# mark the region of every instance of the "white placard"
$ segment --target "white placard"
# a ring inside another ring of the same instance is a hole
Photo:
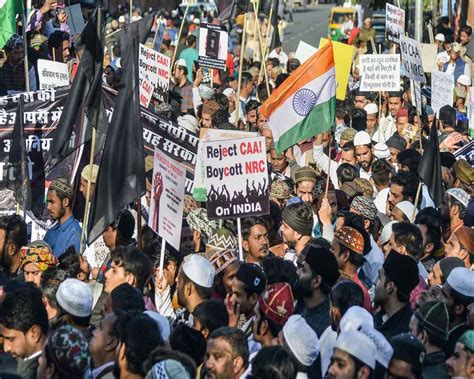
[[[400,43],[400,36],[404,34],[405,16],[405,11],[402,9],[388,3],[386,5],[386,32],[387,40],[397,43]]]
[[[269,184],[265,143],[265,137],[256,137],[252,138],[203,142],[203,148],[205,171],[205,183],[207,190],[207,201],[206,206],[209,219],[220,219],[262,215],[269,213],[269,199],[268,192]]]
[[[247,132],[236,130],[224,130],[220,129],[200,128],[200,139],[201,141],[198,147],[194,178],[193,193],[193,197],[198,201],[205,202],[207,198],[206,196],[205,177],[203,149],[202,141],[213,141],[230,139],[234,139],[256,137],[258,133],[252,132]]]
[[[295,53],[295,58],[299,60],[301,64],[302,64],[318,51],[319,50],[315,47],[301,40],[298,45],[297,49]]]
[[[39,82],[39,89],[44,90],[52,88],[57,88],[69,85],[69,73],[67,64],[48,60],[39,59],[37,62]]]
[[[179,250],[182,224],[186,173],[185,168],[178,162],[172,159],[158,149],[155,149],[154,158],[153,180],[151,194],[149,225],[160,236],[168,243],[172,245],[175,249]]]
[[[359,65],[361,81],[360,91],[374,91],[378,92],[383,91],[398,91],[400,87],[400,56],[397,54],[373,54],[369,55],[361,55]]]
[[[431,75],[431,106],[436,115],[438,113],[440,108],[446,105],[452,106],[453,102],[454,80],[454,75],[440,71],[433,71]]]
[[[138,61],[139,69],[140,95],[140,101],[141,105],[148,107],[152,95],[154,90],[158,101],[163,102],[167,102],[167,94],[169,89],[170,71],[170,58],[165,55],[160,53],[141,44],[140,45]]]
[[[421,49],[421,54],[423,65],[424,71],[430,73],[438,69],[437,66],[437,46],[433,44],[423,44],[423,43],[420,45]]]
[[[400,39],[401,59],[404,68],[404,72],[406,76],[410,79],[424,83],[427,81],[424,75],[423,63],[422,62],[421,49],[419,43],[415,40],[401,35]]]

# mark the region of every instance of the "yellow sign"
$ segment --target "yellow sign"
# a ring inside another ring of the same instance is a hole
[[[335,62],[336,78],[337,85],[336,94],[336,98],[339,100],[344,100],[346,96],[346,92],[351,68],[354,50],[353,46],[334,41],[333,40],[334,58]],[[324,47],[329,41],[325,38],[321,38],[320,41],[319,48]]]

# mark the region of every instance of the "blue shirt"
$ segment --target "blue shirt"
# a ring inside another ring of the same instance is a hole
[[[43,240],[48,243],[51,247],[53,251],[53,254],[57,257],[63,253],[69,246],[73,245],[77,253],[80,251],[81,227],[78,221],[71,215],[62,225],[58,222],[47,232]]]

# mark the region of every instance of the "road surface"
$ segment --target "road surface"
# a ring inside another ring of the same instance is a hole
[[[309,7],[309,5],[305,10],[301,7],[296,8],[293,17],[295,22],[289,25],[285,30],[283,42],[283,50],[287,53],[296,51],[299,41],[302,40],[307,43],[316,47],[319,47],[319,41],[321,37],[327,37],[328,31],[329,10],[336,4],[322,4]]]

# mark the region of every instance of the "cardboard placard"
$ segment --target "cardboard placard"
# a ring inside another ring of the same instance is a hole
[[[139,67],[140,93],[141,105],[148,107],[152,95],[153,93],[159,102],[166,102],[169,88],[170,72],[170,58],[167,56],[147,47],[141,43],[140,45],[138,61]]]
[[[431,75],[431,106],[436,115],[438,113],[440,108],[446,105],[452,106],[453,102],[454,80],[454,75],[440,71],[433,71]]]
[[[424,83],[427,81],[424,75],[423,65],[421,55],[421,49],[419,43],[415,40],[401,35],[400,39],[401,57],[404,69],[404,74],[410,79]]]
[[[37,62],[39,83],[39,89],[44,90],[52,88],[57,88],[66,86],[70,84],[69,79],[69,73],[67,64],[48,60],[39,59]]]
[[[69,25],[71,35],[76,35],[81,33],[85,26],[84,18],[82,12],[80,4],[75,4],[64,8],[68,18],[67,21],[68,27]]]
[[[228,47],[228,33],[221,25],[207,24],[200,24],[199,35],[199,57],[198,61],[200,66],[213,69],[220,69],[225,70],[226,66]]]
[[[203,142],[205,174],[205,183],[207,190],[207,210],[209,219],[221,219],[263,215],[269,213],[269,193],[268,172],[264,137]]]
[[[172,245],[175,249],[179,250],[182,224],[185,188],[186,170],[181,164],[168,156],[159,149],[155,149],[154,158],[153,178],[151,194],[149,225],[152,229],[168,243]]]
[[[397,54],[368,54],[364,55],[361,55],[359,65],[361,81],[360,91],[398,91],[400,86],[400,56]]]
[[[301,64],[302,64],[318,51],[318,48],[315,47],[301,40],[300,41],[297,48],[297,49],[295,53],[295,58],[299,60]]]
[[[391,4],[387,3],[386,6],[386,32],[387,40],[391,41],[395,43],[400,43],[400,36],[404,34],[405,16],[405,11],[402,9],[395,6]]]
[[[432,73],[433,71],[437,70],[437,46],[433,44],[422,44],[424,43],[420,44],[421,50],[421,56],[423,64],[424,71],[428,73]]]
[[[193,196],[196,201],[204,202],[207,200],[205,182],[204,158],[203,153],[203,146],[201,142],[198,147],[193,189]],[[224,130],[218,129],[200,128],[200,141],[212,141],[234,139],[238,139],[256,137],[258,133],[252,132],[247,132],[236,130]]]

